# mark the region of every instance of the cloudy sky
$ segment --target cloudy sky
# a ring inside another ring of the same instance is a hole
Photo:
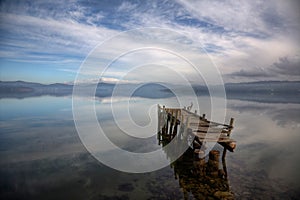
[[[45,83],[64,82],[73,82],[82,63],[92,50],[109,40],[105,47],[100,49],[97,60],[97,67],[85,74],[83,80],[95,80],[95,71],[102,71],[109,60],[115,56],[130,51],[130,47],[134,48],[138,46],[163,48],[184,56],[207,55],[221,73],[224,82],[236,82],[266,80],[300,80],[300,4],[296,0],[240,1],[230,0],[220,1],[204,0],[186,1],[182,0],[166,1],[157,0],[151,1],[123,1],[119,0],[83,1],[76,0],[64,1],[25,1],[6,0],[0,2],[0,32],[1,36],[0,57],[0,81],[11,81],[20,80]],[[129,81],[141,81],[146,74],[152,81],[161,68],[163,76],[171,75],[168,70],[177,69],[176,73],[194,73],[165,51],[152,49],[143,54],[129,54],[113,66],[101,79],[108,81],[115,81],[124,75],[125,69],[138,65],[143,61],[150,66],[144,66],[144,70],[140,69],[123,78]],[[158,34],[138,34],[134,32],[123,37],[121,32],[144,27],[155,27],[163,30],[174,31],[184,37],[167,34],[163,31]],[[159,59],[160,63],[152,62]],[[172,80],[176,82],[175,75]]]

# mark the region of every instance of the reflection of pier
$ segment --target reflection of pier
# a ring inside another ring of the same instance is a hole
[[[194,199],[230,199],[234,199],[234,194],[231,192],[228,180],[225,176],[224,170],[219,168],[219,152],[214,150],[209,153],[209,158],[207,159],[204,157],[193,156],[193,152],[189,149],[177,160],[170,165],[174,170],[174,177],[178,180],[180,188],[181,188],[185,199],[191,199],[190,196],[193,196]]]
[[[167,108],[158,106],[159,127],[158,136],[159,144],[165,146],[171,142],[171,141],[175,143],[171,148],[164,148],[164,149],[168,158],[173,156],[175,151],[179,151],[184,146],[183,143],[188,143],[190,148],[178,159],[170,165],[174,170],[175,179],[179,179],[179,184],[183,191],[184,195],[184,199],[189,199],[189,195],[193,195],[195,199],[222,199],[233,199],[235,195],[230,191],[227,178],[227,174],[225,158],[227,149],[232,152],[236,146],[236,142],[229,137],[233,128],[233,119],[231,119],[229,125],[212,122],[206,119],[205,115],[200,116],[185,109],[179,109]],[[205,147],[206,142],[216,142],[223,147],[222,159],[220,157],[220,152],[216,150],[211,150],[206,158]],[[220,160],[222,160],[222,167],[220,169]]]

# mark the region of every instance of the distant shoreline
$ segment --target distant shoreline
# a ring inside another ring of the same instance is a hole
[[[225,83],[226,97],[229,99],[236,99],[240,100],[273,103],[300,103],[300,81],[262,81],[258,82]],[[30,97],[47,96],[68,96],[72,95],[73,89],[73,85],[61,83],[49,84],[48,85],[44,84],[21,81],[0,81],[0,99],[5,98],[14,98],[21,99]],[[175,96],[169,88],[160,84],[161,83],[155,83],[139,84],[120,84],[117,86],[121,88],[121,91],[118,95],[123,96],[127,95],[127,91],[133,88],[137,88],[133,94],[133,96],[147,98],[167,98]],[[98,83],[95,95],[97,97],[107,97],[111,96],[116,85],[111,83]],[[202,85],[193,85],[193,88],[197,96],[209,96],[209,92],[207,87]],[[85,92],[86,88],[91,87],[91,84],[78,85],[81,91],[82,89],[82,95],[86,95]],[[179,90],[185,90],[185,86],[175,85],[170,86]],[[216,86],[211,86],[215,90],[221,89],[224,87]]]

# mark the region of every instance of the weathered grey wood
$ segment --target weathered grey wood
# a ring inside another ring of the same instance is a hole
[[[207,133],[211,132],[214,133],[225,133],[229,132],[227,130],[223,128],[207,127],[196,126],[190,125],[190,128],[198,132],[202,132]]]
[[[206,119],[204,121],[202,117],[196,114],[186,110],[182,109],[181,115],[187,116],[191,116],[191,123],[194,120],[199,121],[200,119],[200,122],[207,124],[207,123],[211,125],[209,126],[224,126],[230,128],[230,125],[226,124],[219,123],[210,121]]]
[[[224,142],[217,142],[231,152],[233,152],[236,147],[236,141],[232,140],[234,141]]]
[[[186,139],[188,134],[192,134],[195,138],[195,139],[199,144],[203,142],[217,142],[221,145],[227,150],[233,152],[236,146],[236,141],[230,138],[230,134],[233,128],[234,119],[232,117],[229,124],[224,124],[210,121],[205,118],[205,113],[202,117],[198,115],[196,111],[194,113],[189,111],[185,109],[171,108],[165,108],[165,105],[161,108],[158,104],[158,109],[162,109],[161,113],[165,114],[167,118],[163,128],[168,137],[172,138],[176,135],[182,135]],[[161,121],[159,121],[159,125],[161,126]],[[180,124],[180,130],[178,127]]]
[[[230,121],[229,127],[230,126],[229,128],[228,135],[230,135],[233,128],[234,118],[231,118]]]
[[[225,160],[227,149],[224,147],[222,155],[222,162],[223,170],[225,174],[225,178],[226,180],[228,176],[227,171],[226,160]]]

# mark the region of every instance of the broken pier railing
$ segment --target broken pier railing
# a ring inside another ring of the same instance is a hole
[[[230,138],[233,127],[234,120],[235,119],[231,118],[229,124],[224,124],[211,121],[205,118],[205,113],[201,116],[197,114],[197,111],[193,112],[184,108],[167,108],[163,106],[158,105],[158,132],[163,132],[164,135],[168,135],[171,139],[177,135],[181,135],[186,141],[191,143],[190,148],[197,149],[201,146],[206,142],[216,142],[224,147],[222,159],[225,159],[226,153],[227,150],[233,152],[236,147],[236,141]],[[158,140],[160,141],[161,134],[158,134]],[[189,141],[189,138],[193,138],[193,141]]]

